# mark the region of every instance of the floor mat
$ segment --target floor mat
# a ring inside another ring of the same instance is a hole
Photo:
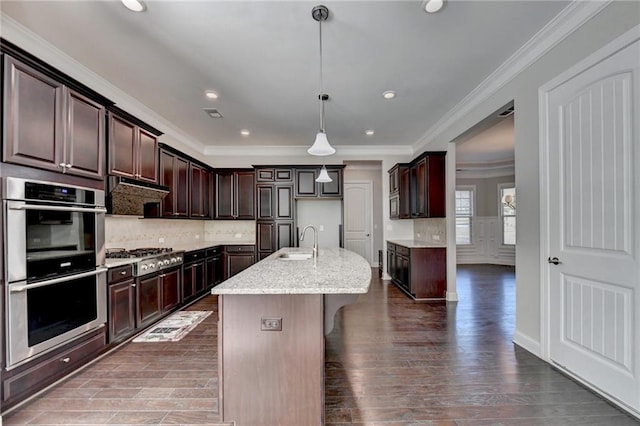
[[[179,341],[198,325],[201,322],[213,312],[211,311],[179,311],[164,320],[153,326],[147,331],[133,339],[133,342],[158,342]]]

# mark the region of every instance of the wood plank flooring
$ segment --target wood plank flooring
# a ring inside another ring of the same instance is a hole
[[[515,288],[513,267],[476,265],[459,267],[458,284],[460,303],[415,303],[390,283],[374,278],[370,292],[337,313],[335,329],[326,339],[325,421],[329,426],[382,425],[460,426],[473,425],[635,425],[640,423],[525,351],[511,344],[515,321]],[[219,421],[217,406],[217,298],[209,295],[187,309],[214,310],[213,314],[181,341],[170,343],[130,343],[76,374],[3,418],[4,425],[199,424],[217,425]]]

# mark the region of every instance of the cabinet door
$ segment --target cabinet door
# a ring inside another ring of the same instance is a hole
[[[255,257],[254,253],[235,253],[231,254],[226,254],[226,278],[229,278],[247,268],[255,263]]]
[[[242,219],[251,220],[255,219],[255,173],[252,171],[238,171],[236,174],[236,188],[235,192],[236,202],[236,213],[235,217],[238,219]]]
[[[294,204],[293,187],[292,185],[279,185],[275,187],[275,219],[280,220],[293,220],[294,216],[293,208]]]
[[[284,247],[294,247],[296,239],[295,238],[295,230],[293,221],[287,222],[278,221],[275,225],[276,226],[275,230],[276,242],[274,252]]]
[[[216,203],[215,204],[215,219],[234,219],[234,174],[230,171],[218,171],[215,176],[216,183],[215,188]]]
[[[399,197],[397,193],[389,198],[389,218],[391,219],[395,219],[399,218]]]
[[[318,194],[318,190],[316,180],[318,172],[316,169],[295,169],[296,183],[296,190],[295,197],[316,197]]]
[[[180,157],[176,157],[175,163],[176,167],[174,171],[176,181],[175,185],[176,191],[173,193],[176,199],[175,203],[176,207],[175,216],[185,217],[189,215],[189,161]]]
[[[142,129],[138,128],[139,134],[137,149],[136,162],[138,165],[137,178],[143,181],[154,183],[158,183],[158,144],[156,136]]]
[[[165,313],[170,311],[178,306],[181,302],[180,286],[181,282],[181,273],[179,268],[171,271],[161,274],[162,282],[162,312]]]
[[[224,276],[223,269],[222,254],[217,254],[207,258],[206,263],[206,290],[207,290],[222,282]]]
[[[446,217],[446,185],[445,181],[446,177],[445,169],[446,159],[445,155],[430,155],[428,158],[428,167],[427,174],[428,178],[427,187],[427,217]]]
[[[110,112],[109,119],[109,168],[108,173],[114,175],[135,178],[136,138],[136,126],[118,117]]]
[[[190,301],[195,296],[196,292],[195,286],[196,272],[195,264],[192,264],[184,266],[184,272],[182,289],[183,303]]]
[[[175,206],[174,195],[175,190],[174,175],[174,163],[175,155],[167,151],[161,150],[160,155],[160,184],[169,187],[170,193],[165,196],[161,201],[161,215],[164,217],[172,217],[175,211]]]
[[[199,166],[194,164],[190,164],[191,195],[190,198],[190,213],[191,217],[204,217],[204,206],[203,199],[204,195],[203,178],[204,169]]]
[[[132,279],[117,284],[109,285],[108,289],[109,305],[109,341],[113,342],[131,335],[135,330],[135,289],[134,282]]]
[[[411,182],[410,186],[411,190],[411,217],[418,218],[426,217],[427,210],[426,209],[426,181],[427,165],[426,158],[423,158],[411,166]]]
[[[334,170],[329,169],[327,172],[332,181],[330,182],[320,184],[320,197],[342,197],[342,189],[343,185],[342,180],[343,173],[342,169]]]
[[[410,274],[410,265],[409,258],[404,256],[396,256],[396,266],[398,270],[398,280],[400,285],[410,292],[411,292],[410,279],[409,280]]]
[[[266,222],[262,222],[258,221],[256,225],[257,229],[256,235],[257,239],[257,248],[260,253],[272,253],[276,251],[275,234],[275,222],[271,221]]]
[[[157,275],[152,277],[139,279],[137,285],[137,328],[141,328],[150,324],[162,315],[162,298],[161,300],[162,293],[160,277]]]
[[[59,164],[64,163],[63,154],[64,135],[61,124],[63,120],[63,88],[62,84],[44,75],[7,55],[4,55],[4,86],[3,121],[4,125],[3,148],[3,161],[18,164],[58,171],[65,170]]]
[[[66,138],[64,159],[66,159],[67,167],[65,172],[86,177],[103,179],[105,172],[105,107],[71,90],[67,90],[68,95],[66,96],[68,116],[66,122],[68,126]]]
[[[274,186],[270,185],[262,185],[258,184],[256,188],[257,208],[257,220],[269,220],[274,219]]]
[[[398,197],[399,210],[398,217],[401,219],[406,219],[411,217],[411,177],[410,175],[411,171],[408,167],[400,170],[399,185],[399,190]]]
[[[212,184],[212,175],[209,170],[203,169],[202,172],[202,212],[203,218],[210,219],[212,210],[212,196],[211,192]]]
[[[389,171],[389,192],[390,194],[394,194],[398,192],[399,188],[399,169],[397,165]]]

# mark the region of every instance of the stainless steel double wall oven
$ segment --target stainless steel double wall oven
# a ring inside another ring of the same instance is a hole
[[[77,186],[8,177],[4,179],[3,198],[4,219],[3,230],[5,249],[5,283],[7,368],[12,368],[55,348],[84,333],[104,325],[106,321],[106,277],[104,239],[105,197],[104,191]]]

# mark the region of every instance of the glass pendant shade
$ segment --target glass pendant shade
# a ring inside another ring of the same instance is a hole
[[[316,179],[316,182],[325,183],[332,182],[332,180],[328,174],[328,172],[324,164],[319,175]]]
[[[334,154],[336,151],[330,144],[325,133],[321,131],[316,134],[315,141],[311,147],[307,151],[310,155],[321,156],[328,156]]]

